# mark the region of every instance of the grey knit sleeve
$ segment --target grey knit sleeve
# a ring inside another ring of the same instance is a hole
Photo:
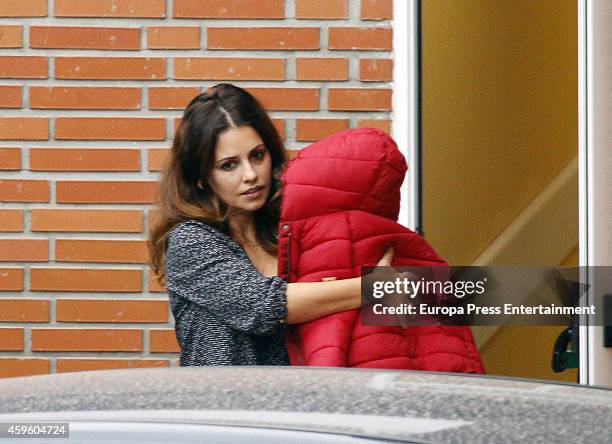
[[[268,335],[277,331],[286,316],[286,282],[278,277],[264,277],[252,264],[245,253],[223,233],[199,222],[187,222],[178,226],[170,235],[166,259],[166,285],[169,290],[201,306],[222,322],[237,330],[253,335]]]

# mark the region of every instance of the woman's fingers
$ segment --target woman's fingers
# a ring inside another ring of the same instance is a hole
[[[391,266],[394,254],[394,248],[390,245],[385,251],[385,252],[379,261],[378,260],[377,266]]]

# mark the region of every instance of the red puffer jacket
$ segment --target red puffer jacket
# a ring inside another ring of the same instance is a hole
[[[393,265],[423,266],[447,265],[421,237],[396,222],[400,204],[400,187],[407,169],[405,161],[392,138],[377,129],[364,128],[347,130],[326,138],[300,151],[297,157],[291,161],[283,177],[283,199],[279,229],[279,275],[291,282],[315,282],[327,277],[342,279],[360,276],[360,266],[375,266],[389,244],[395,247]],[[286,342],[292,365],[343,366],[483,373],[483,368],[469,327],[423,326],[405,328],[388,326],[364,326],[358,309],[332,315],[296,326],[288,330]]]

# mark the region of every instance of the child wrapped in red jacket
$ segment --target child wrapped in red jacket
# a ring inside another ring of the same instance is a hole
[[[397,223],[400,204],[400,190],[407,168],[405,160],[391,137],[378,129],[362,128],[347,130],[328,137],[301,150],[296,158],[292,160],[283,176],[283,199],[279,229],[278,273],[290,282],[314,282],[329,278],[343,279],[360,276],[362,266],[374,266],[388,245],[392,245],[395,251],[393,266],[447,266],[446,262],[417,234]],[[292,365],[381,368],[476,373],[484,372],[470,329],[466,326],[362,326],[360,311],[352,309],[289,328],[286,343]]]

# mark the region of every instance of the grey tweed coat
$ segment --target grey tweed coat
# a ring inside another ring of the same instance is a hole
[[[170,233],[166,259],[166,285],[175,322],[176,336],[181,349],[179,365],[290,365],[283,340],[283,320],[286,315],[286,282],[278,277],[265,277],[257,271],[244,250],[225,233],[198,221],[190,220],[179,225]]]

